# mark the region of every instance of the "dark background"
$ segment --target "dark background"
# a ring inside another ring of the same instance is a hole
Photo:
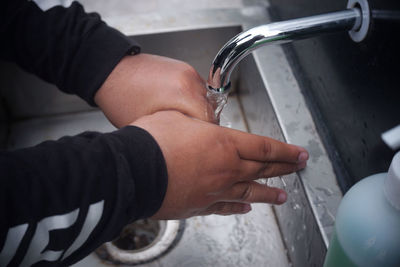
[[[352,184],[365,177],[378,172],[386,172],[395,153],[385,145],[381,139],[381,133],[400,124],[400,16],[395,14],[391,19],[373,19],[367,39],[360,43],[356,43],[351,40],[347,33],[337,33],[295,42],[284,46],[302,89],[333,163],[342,191],[347,191]],[[347,1],[341,0],[270,0],[271,6],[270,12],[274,20],[290,19],[346,9]],[[389,1],[369,1],[370,8],[374,12],[378,10],[385,10],[400,13],[400,0]]]

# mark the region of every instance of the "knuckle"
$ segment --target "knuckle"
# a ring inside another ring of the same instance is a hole
[[[266,168],[264,169],[263,174],[264,178],[268,178],[276,176],[277,174],[276,175],[277,170],[277,166],[275,164],[271,164]]]
[[[185,82],[189,82],[196,78],[197,78],[198,74],[196,70],[191,65],[184,63],[183,62],[181,69],[180,68],[180,73],[181,81]]]
[[[272,164],[269,163],[269,162],[265,162],[267,163],[264,163],[264,165],[262,169],[261,168],[257,174],[258,178],[267,178],[269,177],[270,169]]]
[[[237,146],[236,148],[235,140],[220,130],[224,128],[216,128],[219,132],[216,133],[217,136],[219,136],[218,141],[219,148],[224,156],[225,160],[230,163],[230,167],[234,166],[238,166],[238,160],[240,160],[240,156]]]
[[[184,63],[183,66],[183,72],[184,72],[191,76],[192,75],[196,75],[197,77],[197,72],[195,68],[192,66],[186,63]]]
[[[239,197],[239,200],[245,202],[250,200],[253,194],[253,188],[252,184],[248,183],[246,183],[245,186],[244,190],[241,193]]]
[[[261,155],[265,158],[269,158],[269,157],[272,153],[272,147],[271,143],[266,140],[264,140],[263,145],[261,148]]]

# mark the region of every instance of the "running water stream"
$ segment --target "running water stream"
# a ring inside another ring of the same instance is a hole
[[[221,93],[207,88],[207,98],[208,100],[211,104],[214,110],[214,116],[216,120],[216,121],[220,122],[221,117],[223,108],[226,106],[228,99],[228,94],[227,92]],[[262,182],[270,186],[273,180],[269,179],[265,179],[267,180]],[[283,188],[286,188],[286,183],[283,178],[279,176],[279,178],[283,184]],[[229,129],[231,124],[228,120],[225,123]]]
[[[221,113],[223,109],[227,103],[228,97],[228,93],[223,93],[217,92],[213,90],[209,89],[207,89],[207,98],[214,110],[214,116],[217,122],[218,121],[219,123],[220,119]]]

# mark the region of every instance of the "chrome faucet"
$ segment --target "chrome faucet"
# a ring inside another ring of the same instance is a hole
[[[350,0],[347,6],[349,9],[342,11],[313,16],[302,18],[267,24],[252,28],[239,34],[226,43],[218,53],[211,66],[207,83],[208,89],[220,93],[228,92],[230,88],[230,77],[233,70],[237,64],[254,50],[260,47],[270,44],[280,44],[320,35],[324,33],[343,31],[349,31],[350,36],[354,41],[359,42],[363,40],[367,34],[370,20],[370,13],[367,0]]]

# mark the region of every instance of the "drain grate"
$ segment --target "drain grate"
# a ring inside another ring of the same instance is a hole
[[[134,223],[127,225],[122,231],[120,235],[116,240],[112,241],[112,244],[118,248],[124,250],[138,250],[146,247],[152,243],[157,237],[160,231],[160,223],[157,221],[147,219],[143,220],[140,220]]]
[[[159,221],[147,219],[143,220],[139,220],[126,226],[121,232],[120,236],[112,242],[108,242],[104,244],[96,250],[96,254],[102,259],[117,264],[125,264],[134,265],[152,261],[162,256],[175,246],[183,233],[184,225],[185,224],[184,220]]]

